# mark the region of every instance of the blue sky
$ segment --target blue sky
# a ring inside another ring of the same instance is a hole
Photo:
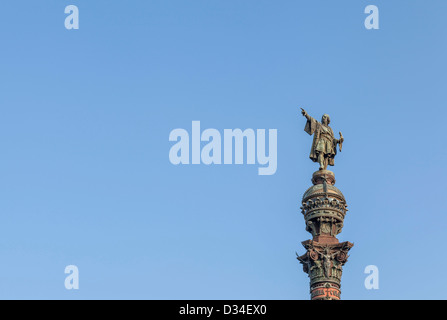
[[[334,132],[342,131],[346,142],[335,160],[336,185],[344,194],[350,207],[339,239],[356,243],[342,277],[342,299],[446,299],[447,278],[441,271],[447,260],[444,248],[447,219],[444,206],[446,146],[445,140],[447,52],[445,19],[446,1],[247,1],[152,1],[21,0],[5,2],[0,11],[0,152],[0,299],[309,299],[309,282],[294,254],[305,252],[300,242],[309,239],[299,208],[302,194],[310,185],[311,174],[319,168],[307,158],[312,138],[304,132],[305,119],[298,113],[301,106],[317,119],[328,112]],[[172,165],[169,161],[169,132],[177,127],[190,131],[193,120],[199,120],[203,129],[278,129],[278,169],[272,176],[257,176],[257,165]],[[380,269],[379,291],[364,289],[364,267],[373,264]],[[80,290],[65,290],[65,265],[77,264],[80,274]],[[64,7],[74,3],[80,10],[80,30],[66,30]],[[364,8],[371,3],[379,7],[380,30],[366,30]]]

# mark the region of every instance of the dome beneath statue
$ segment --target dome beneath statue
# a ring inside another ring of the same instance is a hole
[[[307,189],[303,196],[302,202],[307,202],[309,199],[317,197],[334,197],[341,201],[345,202],[344,196],[338,188],[334,186],[335,182],[335,177],[333,172],[328,170],[320,170],[313,173],[312,180],[313,186]]]
[[[346,202],[344,196],[340,190],[336,187],[332,185],[326,185],[326,192],[323,184],[317,184],[307,189],[303,196],[302,202],[306,202],[310,199],[318,197],[324,197],[326,196],[332,198],[332,197],[336,198],[341,201]]]

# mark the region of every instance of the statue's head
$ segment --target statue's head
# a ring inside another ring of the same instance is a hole
[[[322,117],[322,118],[321,122],[326,125],[329,125],[330,121],[330,118],[328,114],[324,114]]]

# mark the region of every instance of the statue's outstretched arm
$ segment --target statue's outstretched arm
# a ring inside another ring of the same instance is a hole
[[[310,117],[306,111],[302,108],[300,108],[301,110],[302,115],[308,120],[310,120],[311,117]]]

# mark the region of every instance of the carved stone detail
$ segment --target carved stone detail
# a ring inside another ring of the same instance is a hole
[[[328,244],[316,242],[312,240],[309,240],[302,242],[307,251],[303,256],[297,256],[297,258],[303,266],[303,271],[308,274],[311,284],[311,288],[320,283],[333,283],[340,287],[342,272],[342,266],[348,261],[348,251],[353,247],[353,243],[347,242],[332,244]]]

